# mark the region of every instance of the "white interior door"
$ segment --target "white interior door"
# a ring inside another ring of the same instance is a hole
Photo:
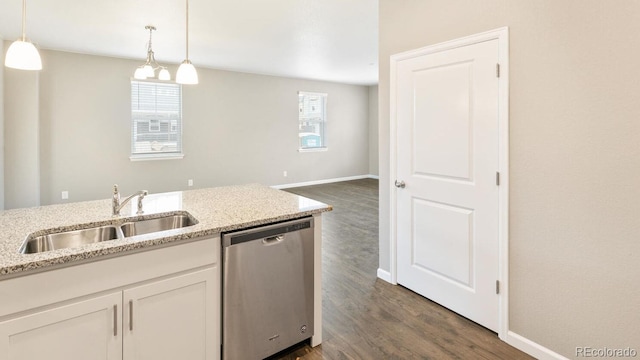
[[[397,62],[395,77],[397,136],[396,178],[406,186],[396,188],[397,260],[397,282],[418,293],[492,330],[498,331],[499,310],[496,289],[499,265],[498,227],[499,213],[499,200],[496,179],[499,162],[498,142],[499,82],[496,71],[499,53],[499,41],[495,39],[405,59]]]

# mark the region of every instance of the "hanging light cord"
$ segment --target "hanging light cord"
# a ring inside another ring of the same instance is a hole
[[[25,41],[26,43],[26,0],[23,0],[22,19],[22,41]]]
[[[148,25],[144,28],[149,30],[150,34],[149,33],[149,38],[147,54],[147,59],[145,64],[153,65],[157,68],[165,68],[158,64],[155,58],[155,55],[152,49],[152,32],[157,29],[152,25]]]
[[[148,49],[148,53],[151,53],[152,51],[152,32],[154,28],[155,27],[149,26],[144,27],[148,29],[149,29],[150,34],[149,36]]]
[[[189,60],[189,2],[190,1],[186,0],[186,60]]]

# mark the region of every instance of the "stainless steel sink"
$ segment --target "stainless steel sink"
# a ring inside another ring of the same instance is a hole
[[[148,218],[120,223],[121,220],[115,220],[113,224],[71,231],[50,233],[38,236],[28,235],[19,250],[20,253],[27,254],[38,253],[65,248],[69,248],[80,247],[87,244],[118,239],[139,235],[181,228],[197,224],[197,221],[187,213],[180,214],[168,215],[155,218]]]
[[[122,231],[125,237],[127,237],[163,231],[181,228],[194,225],[197,223],[194,219],[187,215],[181,214],[171,215],[158,218],[128,222],[121,225]]]
[[[79,230],[48,234],[34,237],[28,236],[18,252],[26,254],[37,253],[65,248],[79,247],[87,244],[117,239],[122,237],[120,228],[113,225],[96,227]]]

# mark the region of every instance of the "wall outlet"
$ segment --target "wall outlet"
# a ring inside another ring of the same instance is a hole
[[[69,192],[67,191],[62,191],[61,194],[61,199],[65,200],[69,198]]]
[[[287,171],[285,171],[287,170],[283,171],[283,176],[286,177],[287,177]]]
[[[188,181],[188,185],[189,187],[193,186],[193,179],[189,179]]]

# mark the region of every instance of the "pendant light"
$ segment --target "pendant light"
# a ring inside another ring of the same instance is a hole
[[[137,79],[142,80],[151,78],[155,78],[155,70],[160,70],[157,79],[167,81],[171,79],[169,71],[163,66],[159,65],[155,59],[154,53],[152,49],[152,32],[156,30],[156,27],[152,25],[148,25],[144,28],[149,31],[149,39],[147,51],[147,55],[146,62],[135,70],[134,74],[134,78]]]
[[[11,44],[7,51],[5,62],[5,66],[12,68],[24,70],[42,70],[42,64],[40,56],[35,46],[26,39],[26,0],[23,0],[22,17],[22,37]]]
[[[176,82],[180,84],[198,84],[198,76],[195,68],[189,59],[189,0],[186,0],[186,58],[181,64],[178,69],[176,76]]]

